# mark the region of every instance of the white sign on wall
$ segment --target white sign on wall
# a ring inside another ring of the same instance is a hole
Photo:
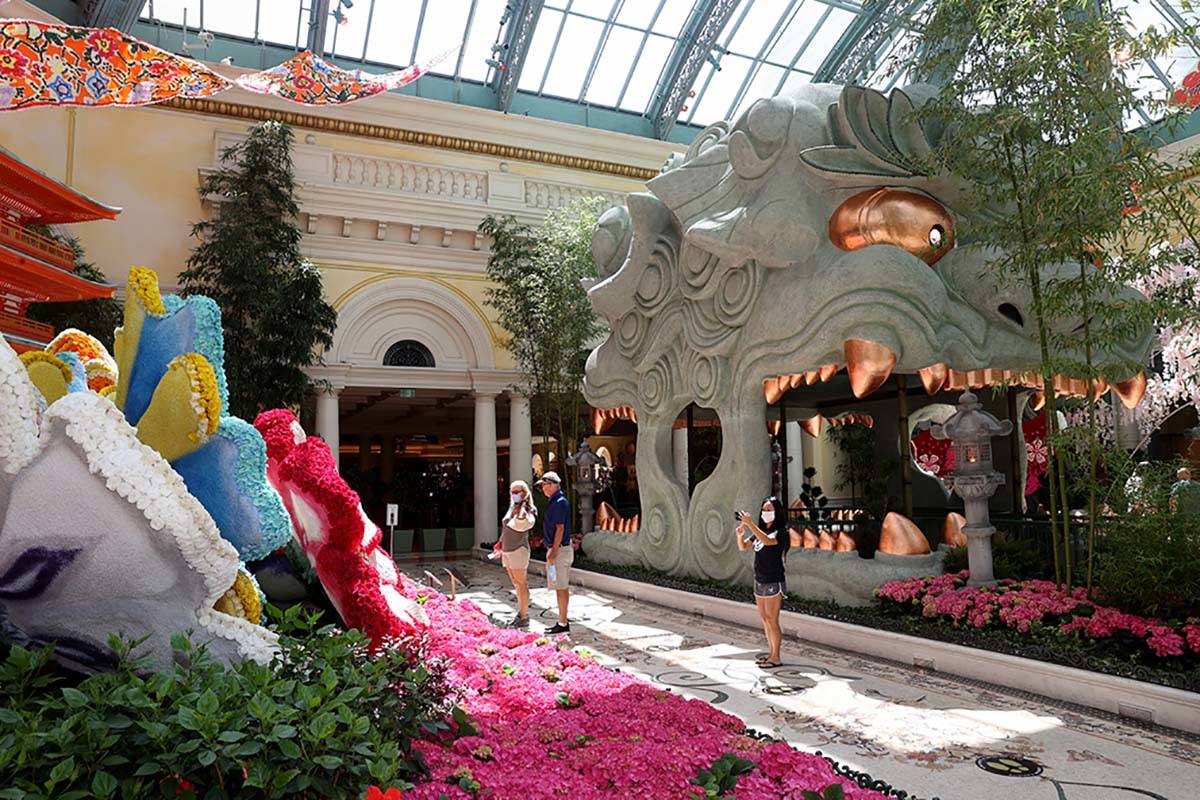
[[[386,505],[386,524],[389,526],[394,526],[398,524],[398,504],[390,503]]]

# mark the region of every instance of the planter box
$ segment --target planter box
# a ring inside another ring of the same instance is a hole
[[[1193,733],[1200,733],[1200,694],[1144,682],[1024,658],[815,617],[785,610],[779,618],[784,635],[860,654],[877,657],[1031,693]],[[760,630],[762,626],[755,605],[677,590],[574,568],[571,573],[571,585],[601,591]],[[544,575],[545,562],[531,560],[529,572]]]
[[[472,549],[474,545],[474,527],[470,528],[456,528],[452,530],[454,549],[460,551],[468,551]]]
[[[412,553],[414,544],[415,531],[411,529],[405,530],[395,530],[392,539],[392,555]],[[384,542],[387,542],[388,536],[385,531],[384,538]]]
[[[426,554],[441,552],[445,550],[446,538],[446,531],[443,529],[424,529],[420,531],[421,551]]]

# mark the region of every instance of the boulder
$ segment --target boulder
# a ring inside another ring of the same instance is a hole
[[[906,517],[896,512],[889,512],[884,519],[880,537],[879,552],[895,555],[920,555],[929,554],[931,550],[927,539],[918,527]]]

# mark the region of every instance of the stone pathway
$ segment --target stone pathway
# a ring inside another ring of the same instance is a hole
[[[760,632],[638,601],[583,589],[571,594],[572,643],[588,648],[605,664],[714,705],[745,720],[747,725],[785,739],[802,750],[823,752],[844,765],[928,800],[1136,800],[1192,800],[1200,796],[1200,739],[1161,728],[1143,728],[1103,715],[926,671],[785,638],[783,668],[763,672],[753,664],[765,643]],[[455,561],[452,565],[471,582],[461,593],[494,617],[512,618],[516,598],[502,568],[477,561]],[[531,573],[533,630],[542,630],[557,621],[553,595]],[[426,568],[447,583],[443,562],[401,564],[410,577],[427,582]],[[985,770],[982,765],[1016,774],[1001,775]]]

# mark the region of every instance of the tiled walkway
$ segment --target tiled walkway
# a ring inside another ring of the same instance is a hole
[[[603,663],[711,703],[807,751],[819,750],[846,765],[921,797],[947,800],[1195,800],[1200,797],[1200,742],[1162,729],[1149,730],[1039,700],[979,687],[958,679],[793,640],[784,640],[784,668],[764,672],[753,664],[763,645],[762,633],[641,602],[583,589],[571,595],[572,641],[598,655]],[[516,600],[503,569],[476,561],[456,561],[452,566],[471,583],[459,592],[496,617],[511,618]],[[531,574],[533,629],[538,630],[556,622],[553,595]],[[1027,758],[1035,775],[1002,776],[983,770],[978,761],[1005,754]],[[442,564],[401,564],[407,574],[421,581],[427,568],[448,583]]]

